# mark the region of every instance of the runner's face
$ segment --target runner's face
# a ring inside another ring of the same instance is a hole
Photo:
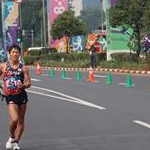
[[[9,54],[12,61],[18,61],[19,60],[20,52],[16,49],[13,48],[10,53],[11,54]]]

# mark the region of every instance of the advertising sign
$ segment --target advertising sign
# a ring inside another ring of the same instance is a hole
[[[78,51],[82,51],[84,48],[84,36],[82,35],[78,35],[80,36],[76,36],[72,37],[72,39],[73,51],[77,52]]]
[[[19,19],[18,4],[14,2],[6,2],[2,3],[2,11],[4,12],[2,17],[3,27],[3,49],[7,51],[8,48],[13,44],[17,44],[16,37],[16,33],[18,29],[19,23]]]
[[[14,0],[14,2],[18,3],[18,4],[23,2],[25,0]]]

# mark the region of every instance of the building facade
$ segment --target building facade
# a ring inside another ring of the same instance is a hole
[[[74,11],[76,16],[80,16],[81,11],[83,8],[83,2],[82,4],[83,0],[70,0],[71,5],[73,10]]]

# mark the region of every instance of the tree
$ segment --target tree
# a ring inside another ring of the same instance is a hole
[[[31,47],[31,30],[35,31],[34,32],[34,46],[40,46],[41,44],[41,33],[40,31],[42,23],[42,1],[40,0],[25,0],[25,2],[21,3],[21,13],[22,21],[21,19],[22,23],[22,29],[26,31],[25,36],[23,38],[23,43],[25,50],[27,47]]]
[[[72,11],[67,11],[63,13],[56,18],[58,19],[55,19],[52,25],[51,34],[51,35],[53,39],[57,39],[57,38],[59,39],[63,37],[64,36],[70,37],[73,36],[80,35],[84,35],[85,33],[85,25],[81,20],[76,17],[75,16],[74,12]]]
[[[147,6],[147,10],[146,8],[144,15],[142,19],[143,25],[142,31],[145,33],[148,31],[150,31],[150,18],[149,20],[150,16],[150,0]]]
[[[133,35],[138,42],[137,43],[138,46],[137,51],[137,55],[139,56],[141,49],[141,43],[140,45],[141,37],[142,35],[145,22],[144,20],[148,19],[149,20],[149,18],[146,17],[145,14],[148,13],[147,16],[150,15],[150,11],[148,11],[148,7],[150,7],[150,3],[149,0],[143,0],[145,1],[137,0],[119,0],[115,6],[110,9],[110,22],[112,26],[116,26],[120,25],[126,27],[124,28],[129,28],[130,26],[133,30]],[[147,18],[145,19],[144,19],[145,17]]]

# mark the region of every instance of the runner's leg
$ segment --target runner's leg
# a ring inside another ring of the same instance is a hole
[[[8,108],[9,120],[9,125],[10,137],[9,137],[7,142],[6,143],[6,149],[12,149],[13,147],[13,143],[15,140],[15,133],[17,125],[18,119],[19,118],[18,115],[18,106],[15,104],[8,104]]]
[[[18,105],[14,104],[8,104],[8,108],[9,118],[9,125],[10,137],[14,138],[15,137],[15,133],[17,125],[17,124],[19,117],[19,113],[18,115],[19,110]]]
[[[21,106],[20,104],[19,111],[19,117],[16,130],[15,135],[15,140],[18,141],[19,141],[24,130],[24,121],[26,110],[27,104],[22,104]]]

